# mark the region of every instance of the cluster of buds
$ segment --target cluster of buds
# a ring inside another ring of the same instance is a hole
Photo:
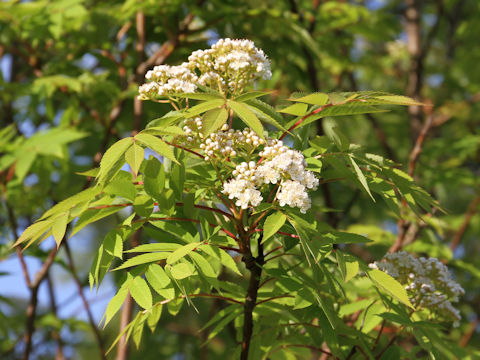
[[[246,208],[249,206],[255,206],[262,201],[260,189],[265,185],[272,184],[278,184],[279,188],[275,198],[282,207],[287,205],[299,208],[303,214],[311,207],[311,202],[306,189],[315,189],[318,185],[319,181],[311,171],[306,170],[306,163],[303,156],[300,152],[292,150],[282,144],[282,142],[277,140],[267,139],[268,146],[259,152],[259,156],[264,158],[259,164],[253,161],[240,163],[232,173],[234,178],[224,184],[223,193],[227,194],[231,199],[236,198],[238,207]]]
[[[200,148],[206,153],[205,160],[207,161],[213,158],[232,158],[236,156],[239,151],[244,151],[248,152],[252,151],[259,146],[266,142],[256,134],[252,129],[236,130],[231,129],[227,130],[228,126],[225,124],[220,131],[211,134],[200,144]]]
[[[427,309],[441,319],[450,321],[454,320],[454,325],[458,325],[460,318],[460,312],[452,304],[452,302],[457,302],[460,296],[464,294],[464,290],[457,282],[453,280],[447,267],[436,258],[426,258],[422,257],[418,259],[404,251],[385,255],[382,261],[373,263],[368,266],[384,271],[404,285],[411,302],[415,307]]]
[[[144,100],[154,98],[158,96],[177,93],[193,93],[197,88],[198,77],[195,73],[191,71],[191,67],[188,63],[184,63],[178,66],[173,66],[163,65],[155,66],[153,70],[148,71],[145,77],[148,82],[140,86],[139,91],[139,99]]]
[[[247,86],[259,79],[269,79],[271,75],[269,60],[261,49],[256,48],[253,42],[249,40],[232,40],[227,38],[220,40],[209,49],[195,51],[189,56],[188,61],[178,66],[159,65],[147,72],[146,77],[147,82],[139,87],[139,100],[154,99],[158,96],[179,93],[194,93],[199,85],[210,87],[223,92],[240,92]]]
[[[205,50],[198,50],[192,53],[188,59],[191,64],[201,72],[200,82],[207,86],[224,88],[225,86],[231,91],[241,90],[259,78],[268,79],[271,77],[270,63],[262,50],[255,47],[254,43],[249,40],[233,40],[228,39],[221,39],[209,49]],[[221,90],[226,92],[226,89]]]

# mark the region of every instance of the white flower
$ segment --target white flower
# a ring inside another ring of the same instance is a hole
[[[306,212],[311,206],[311,201],[306,190],[305,186],[296,181],[288,180],[283,182],[280,188],[280,190],[276,197],[279,202],[280,206],[288,205],[292,207],[298,207],[302,213],[306,213]]]
[[[453,306],[451,302],[458,301],[459,296],[464,294],[463,288],[456,282],[452,278],[447,267],[436,258],[416,258],[404,251],[400,251],[392,254],[387,254],[382,261],[371,264],[368,266],[384,271],[406,286],[407,293],[412,303],[417,307],[426,308],[439,317],[448,320],[453,320],[455,326],[460,319],[460,312]]]
[[[266,56],[262,50],[255,47],[252,41],[248,40],[233,40],[228,39],[221,39],[209,49],[205,50],[198,50],[192,53],[188,58],[190,67],[198,70],[201,74],[199,81],[200,84],[217,88],[220,84],[225,92],[225,87],[232,91],[241,89],[259,79],[269,79],[271,76],[270,64]]]
[[[233,179],[225,183],[224,182],[222,193],[227,194],[230,199],[236,198],[237,200],[235,204],[243,209],[247,209],[250,205],[255,207],[259,205],[263,199],[260,192],[247,180],[243,179]]]
[[[192,93],[196,91],[198,78],[195,73],[190,70],[188,62],[178,66],[161,65],[155,66],[152,70],[148,71],[145,77],[148,82],[140,86],[139,91],[139,99],[144,100],[154,98],[158,95],[163,95],[175,93]]]

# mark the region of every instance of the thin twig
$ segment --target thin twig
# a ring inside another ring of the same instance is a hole
[[[71,274],[77,287],[78,294],[79,294],[83,304],[85,310],[87,314],[88,320],[96,339],[99,349],[100,354],[100,358],[106,360],[105,350],[104,346],[104,342],[100,333],[96,325],[91,311],[90,306],[83,292],[83,287],[80,281],[76,272],[74,263],[68,243],[68,241],[64,241],[64,247],[67,255],[68,265]]]
[[[450,248],[452,252],[456,249],[460,242],[473,216],[478,212],[478,208],[480,204],[480,195],[476,195],[472,200],[468,207],[466,214],[465,212],[465,217],[461,225],[455,234],[450,245]]]
[[[256,303],[256,307],[257,306],[263,303],[271,301],[276,299],[283,298],[291,298],[295,296],[291,295],[279,295],[277,296],[271,297],[260,301]]]

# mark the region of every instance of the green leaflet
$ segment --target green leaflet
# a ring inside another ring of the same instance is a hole
[[[136,256],[130,259],[125,262],[120,266],[112,270],[115,271],[120,270],[126,268],[143,264],[155,262],[166,259],[168,257],[169,253],[165,252],[157,252],[153,253],[148,253]]]
[[[178,162],[174,155],[173,151],[169,145],[168,145],[162,140],[152,135],[145,133],[140,133],[135,136],[136,141],[137,140],[152,150],[161,155],[177,163],[178,165]]]
[[[213,132],[214,132],[221,128],[225,124],[228,117],[228,113],[226,109],[222,107],[223,108],[214,109],[207,111],[203,117],[203,127],[202,131],[205,136],[207,136]]]
[[[126,151],[125,155],[125,159],[127,163],[128,163],[135,175],[136,176],[144,159],[145,154],[143,148],[134,142],[132,146]]]
[[[189,263],[183,262],[172,266],[170,270],[173,277],[178,280],[181,280],[191,276],[194,274],[193,270],[193,266]]]
[[[106,253],[113,257],[118,257],[116,258],[122,259],[123,257],[123,240],[122,236],[121,231],[117,230],[111,230],[106,236],[103,243],[104,247]]]
[[[263,127],[260,121],[257,117],[252,110],[251,110],[244,104],[230,100],[229,99],[228,104],[233,111],[237,114],[244,123],[254,131],[260,138],[264,139],[263,131]]]
[[[164,128],[170,126],[184,118],[184,114],[176,111],[172,111],[162,116],[164,117],[158,118],[153,120],[148,123],[145,130],[144,131],[148,132],[150,128]]]
[[[158,292],[163,289],[164,289],[171,284],[171,280],[167,275],[162,267],[156,264],[150,264],[145,274],[148,281],[154,290]]]
[[[353,157],[354,156],[349,155],[348,158],[355,172],[355,174],[358,180],[362,186],[363,188],[374,202],[375,202],[375,200],[370,190],[365,176],[358,165],[355,161]]]
[[[99,184],[104,184],[105,180],[112,178],[121,168],[125,162],[123,159],[126,151],[131,146],[133,142],[133,138],[129,137],[118,141],[107,150],[103,156],[100,163],[100,170],[97,176],[97,180]]]
[[[165,251],[169,252],[177,250],[177,249],[182,247],[182,245],[181,244],[173,243],[152,243],[148,244],[143,244],[129,250],[125,251],[125,252],[129,253],[134,252],[150,252]]]
[[[189,256],[193,261],[195,263],[197,268],[205,277],[214,279],[218,278],[216,273],[209,262],[201,255],[197,252],[193,251],[188,254]]]
[[[276,233],[284,224],[287,218],[287,216],[281,212],[277,211],[267,217],[264,224],[263,237],[263,242],[265,241]]]
[[[345,283],[346,283],[358,274],[359,270],[359,263],[354,257],[339,250],[337,250],[336,253],[338,264],[343,278]]]
[[[326,134],[328,138],[334,142],[340,151],[348,151],[350,146],[350,143],[347,137],[342,133],[340,131],[337,126],[336,122],[330,119],[325,119],[323,122],[323,126]]]
[[[161,317],[163,306],[162,304],[156,303],[152,308],[147,319],[147,323],[152,333],[155,331],[156,326],[159,321]]]
[[[404,105],[409,105],[407,106],[416,105],[420,105],[418,106],[425,105],[423,103],[416,101],[413,99],[405,96],[395,95],[381,95],[383,96],[378,96],[374,97],[375,100],[379,100],[385,103],[385,104]]]
[[[152,156],[149,160],[147,160],[143,175],[144,185],[144,189],[146,193],[158,201],[162,197],[162,193],[165,186],[165,170],[163,164],[161,164],[159,160]]]
[[[172,264],[176,262],[184,257],[192,251],[201,245],[201,243],[199,242],[195,242],[183,246],[183,247],[177,249],[167,257],[166,263],[168,264]]]
[[[152,126],[147,128],[142,131],[143,133],[147,133],[153,135],[185,135],[184,131],[179,127],[177,126],[168,126],[164,127],[158,126]]]
[[[115,295],[110,301],[106,308],[104,316],[105,320],[104,327],[108,324],[115,314],[116,314],[123,304],[128,294],[128,288],[127,288],[124,283],[122,286]]]
[[[370,278],[376,285],[402,303],[413,309],[415,309],[408,298],[405,288],[396,280],[385,272],[375,269],[374,269],[367,272],[367,274]]]
[[[225,104],[225,100],[223,99],[216,99],[212,100],[206,101],[194,106],[187,110],[184,114],[185,118],[190,118],[196,116],[205,112],[219,107]]]
[[[234,100],[238,102],[245,102],[249,100],[258,98],[259,97],[267,95],[271,93],[271,91],[267,92],[261,91],[251,91],[244,93],[236,97]]]
[[[21,155],[18,159],[15,165],[15,174],[19,180],[19,181],[23,181],[23,180],[29,171],[35,160],[37,156],[38,155],[34,152],[30,151],[31,152],[26,152]]]
[[[52,233],[54,237],[54,238],[58,248],[59,247],[64,236],[66,232],[67,225],[69,221],[69,215],[68,213],[64,213],[59,216],[59,217],[55,219],[52,225]]]
[[[26,229],[12,246],[12,248],[21,244],[24,242],[29,241],[29,245],[41,237],[51,226],[51,222],[47,220],[39,221],[31,225]]]
[[[47,219],[48,217],[71,209],[81,203],[86,201],[90,201],[94,199],[96,195],[100,193],[100,189],[96,187],[92,187],[84,190],[60,202],[45,212],[39,220]]]
[[[233,312],[221,319],[210,332],[207,339],[206,343],[207,343],[216,336],[219,332],[223,330],[226,325],[232,321],[238,316],[242,313],[242,309],[237,307],[233,310]]]
[[[291,105],[284,108],[278,111],[281,113],[290,114],[288,115],[302,116],[306,115],[308,112],[308,105],[306,104],[301,103],[298,103]]]
[[[326,241],[333,244],[343,244],[362,243],[367,243],[373,241],[361,235],[353,233],[336,231],[331,231],[319,234],[322,241]]]
[[[237,266],[237,265],[233,259],[228,253],[221,249],[217,247],[209,245],[204,245],[199,249],[202,251],[219,260],[222,265],[231,270],[239,275],[242,275]]]
[[[278,113],[275,110],[272,106],[258,99],[250,99],[244,103],[253,111],[254,111],[259,118],[264,121],[275,126],[283,131],[287,130],[280,124],[284,122],[283,117]]]
[[[170,96],[175,97],[187,98],[197,100],[203,100],[201,101],[210,100],[223,99],[223,95],[217,92],[211,92],[209,93],[183,93],[173,94]]]
[[[133,280],[129,285],[128,289],[129,289],[130,293],[135,301],[136,301],[138,305],[145,309],[150,309],[152,306],[152,295],[147,283],[142,277],[137,276]]]
[[[121,210],[123,207],[106,207],[108,208],[95,209],[91,209],[87,210],[82,213],[74,227],[70,236],[73,236],[86,226],[91,223],[95,222],[103,218],[111,215]]]
[[[324,93],[313,93],[308,95],[297,98],[289,98],[288,100],[290,101],[304,103],[308,104],[321,106],[326,104],[330,100],[329,99],[328,95]]]

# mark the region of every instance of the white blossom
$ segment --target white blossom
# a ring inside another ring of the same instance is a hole
[[[280,206],[288,205],[292,207],[298,207],[302,213],[306,213],[306,212],[311,206],[311,201],[304,185],[297,181],[288,180],[283,182],[282,182],[279,193],[277,195],[277,199],[279,202]]]
[[[221,153],[227,148],[226,144],[234,151],[241,151],[242,147],[252,146],[254,150],[261,144],[268,144],[258,155],[262,157],[262,161],[243,162],[237,165],[231,174],[235,177],[224,185],[223,192],[229,195],[230,199],[237,198],[236,205],[246,209],[249,205],[256,206],[262,201],[261,190],[266,185],[272,184],[279,186],[275,199],[280,206],[298,207],[303,214],[311,207],[311,200],[308,195],[307,189],[316,189],[319,182],[315,175],[310,171],[306,170],[306,163],[302,153],[288,148],[281,141],[273,139],[262,140],[250,130],[238,131],[229,130],[228,132],[221,131],[211,135],[201,146],[209,158],[219,152]]]
[[[382,261],[373,263],[369,265],[372,268],[378,269],[383,271],[390,275],[404,285],[411,302],[417,307],[428,309],[439,317],[448,320],[453,320],[456,326],[460,318],[460,311],[454,307],[451,303],[458,301],[459,297],[464,294],[464,290],[457,282],[453,280],[447,267],[436,258],[428,258],[420,257],[418,259],[404,251],[394,253],[385,255]]]
[[[158,95],[163,95],[177,93],[191,93],[196,92],[198,77],[189,67],[189,63],[183,63],[182,65],[176,66],[163,65],[155,66],[152,70],[148,71],[145,77],[148,82],[140,86],[139,91],[139,99],[144,100],[154,98]]]

